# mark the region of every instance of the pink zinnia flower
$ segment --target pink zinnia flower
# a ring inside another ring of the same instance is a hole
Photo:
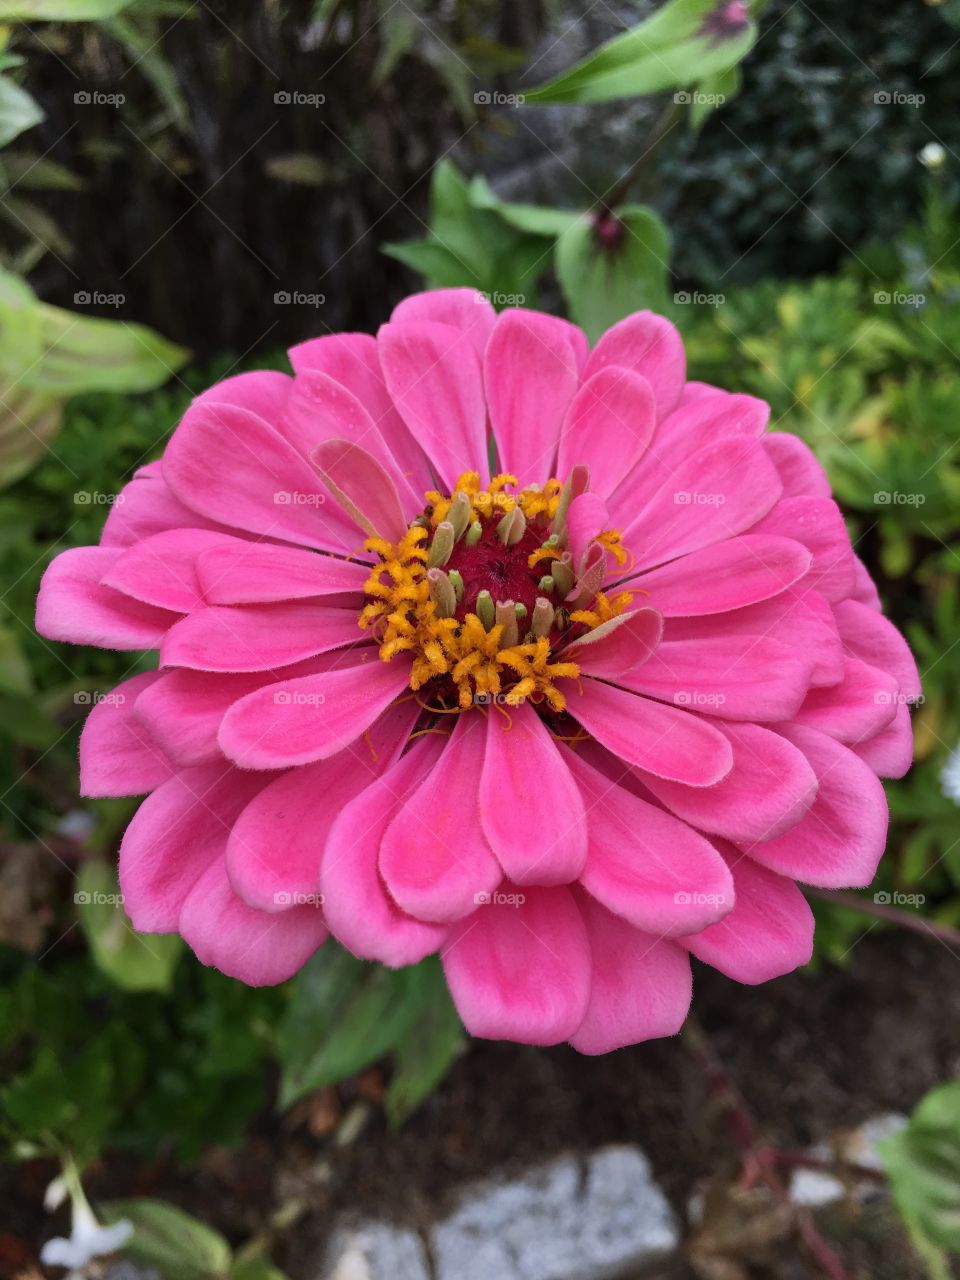
[[[574,325],[534,311],[495,312],[472,290],[445,290],[407,298],[379,333],[324,336],[292,350],[293,377],[264,371],[227,379],[193,401],[159,462],[141,468],[111,512],[100,545],[65,551],[49,566],[38,600],[38,629],[48,638],[129,650],[159,648],[159,671],[132,676],[92,710],[80,741],[81,788],[89,796],[148,794],[121,843],[120,876],[126,907],[138,930],[181,933],[202,961],[252,985],[289,978],[331,933],[357,955],[401,967],[439,950],[455,1004],[472,1034],[598,1052],[679,1030],[691,1001],[690,953],[741,983],[763,983],[809,960],[813,917],[796,881],[827,887],[868,885],[883,851],[888,813],[879,776],[902,776],[912,759],[907,700],[920,694],[916,667],[853,550],[821,467],[797,437],[765,433],[769,409],[757,399],[686,381],[682,341],[668,321],[643,311],[614,326],[592,350]]]

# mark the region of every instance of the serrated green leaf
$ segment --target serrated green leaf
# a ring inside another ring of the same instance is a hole
[[[878,1149],[885,1163],[895,1201],[902,1215],[919,1229],[925,1239],[952,1252],[960,1252],[960,1079],[933,1089],[921,1100],[904,1129],[880,1143]]]
[[[21,134],[43,120],[44,113],[32,97],[5,75],[0,75],[0,147],[5,146]]]
[[[573,67],[537,89],[523,91],[528,102],[597,102],[684,88],[722,72],[738,63],[753,45],[757,34],[755,24],[750,19],[724,27],[725,0],[672,0],[652,16],[621,35],[613,38]]]
[[[74,898],[81,926],[97,966],[121,988],[132,991],[167,991],[171,988],[174,970],[183,948],[181,940],[175,935],[142,935],[134,931],[124,910],[115,874],[104,861],[92,860],[82,865],[76,877]]]
[[[178,1208],[159,1200],[139,1198],[111,1202],[100,1207],[104,1218],[109,1224],[126,1219],[133,1224],[134,1233],[124,1248],[124,1253],[148,1266],[154,1266],[172,1280],[224,1280],[229,1274],[232,1254],[228,1242],[220,1233]]]
[[[466,1045],[466,1035],[449,993],[439,960],[431,956],[417,967],[416,989],[412,997],[416,1002],[416,1011],[395,1049],[395,1067],[386,1092],[386,1112],[391,1125],[396,1128],[412,1113],[444,1077]]]
[[[617,242],[601,247],[593,219],[584,217],[558,239],[555,251],[555,269],[572,318],[594,342],[610,326],[635,311],[646,308],[661,312],[666,309],[666,290],[670,252],[669,235],[661,219],[651,210],[641,205],[618,209],[616,216],[623,227]]]

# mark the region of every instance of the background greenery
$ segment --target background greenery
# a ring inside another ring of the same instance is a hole
[[[888,788],[893,816],[889,854],[871,891],[923,895],[915,918],[960,928],[960,852],[956,803],[944,795],[939,775],[960,737],[960,306],[960,138],[950,96],[960,53],[955,6],[883,1],[864,14],[809,4],[754,4],[750,25],[719,50],[699,33],[710,4],[674,0],[672,27],[646,25],[640,50],[626,38],[566,73],[570,58],[523,80],[522,68],[565,15],[544,5],[386,6],[339,3],[239,6],[229,13],[163,2],[5,3],[0,94],[5,269],[0,286],[0,581],[0,1133],[12,1158],[67,1153],[82,1167],[105,1150],[194,1162],[211,1144],[240,1142],[255,1119],[385,1060],[387,1121],[400,1126],[464,1049],[464,1037],[433,961],[394,977],[328,946],[285,988],[254,992],[200,967],[174,940],[138,940],[115,908],[77,913],[73,894],[87,887],[112,892],[116,844],[135,802],[77,800],[75,745],[89,695],[150,664],[148,657],[57,647],[33,633],[33,601],[45,565],[62,548],[96,541],[111,500],[138,465],[157,456],[191,395],[238,367],[283,366],[281,340],[341,326],[374,327],[410,286],[472,284],[493,297],[565,311],[594,334],[640,305],[669,313],[686,337],[691,375],[768,399],[776,428],[802,435],[821,457],[888,611],[909,637],[925,677],[914,771]],[[958,1085],[947,1084],[888,1152],[893,1188],[931,1275],[943,1275],[943,1249],[957,1249]],[[605,137],[612,112],[632,112],[625,145],[583,156],[590,191],[559,181],[549,203],[522,198],[501,162],[525,127],[473,98],[487,84],[524,92],[544,131],[559,114]],[[856,910],[820,902],[817,965],[840,963],[864,924]],[[332,111],[321,118],[276,107],[272,96],[284,86],[327,94]],[[266,1278],[259,1254],[234,1258],[208,1239],[210,1270]],[[129,107],[71,111],[70,96],[122,85]],[[326,290],[330,304],[309,313],[272,301],[282,289]],[[69,306],[79,287],[126,299],[97,318]],[[719,112],[674,101],[677,89],[725,94]],[[879,92],[924,96],[916,108],[876,102]],[[179,1226],[149,1221],[141,1235],[176,1239]],[[53,77],[53,62],[72,68],[73,81]],[[247,154],[266,129],[270,147]]]

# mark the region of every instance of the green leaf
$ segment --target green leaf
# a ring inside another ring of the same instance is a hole
[[[295,978],[293,1001],[280,1033],[280,1055],[283,1067],[279,1102],[284,1109],[306,1093],[351,1076],[387,1053],[398,1042],[417,1013],[418,976],[416,967],[397,971],[358,960],[342,949],[327,943]]]
[[[593,342],[611,325],[636,310],[648,308],[661,312],[665,310],[670,251],[669,235],[661,219],[651,210],[643,206],[629,206],[615,212],[621,227],[616,243],[600,246],[595,221],[585,216],[558,239],[555,252],[556,273],[572,318]]]
[[[472,204],[479,209],[488,209],[497,213],[509,224],[524,232],[553,239],[562,234],[575,224],[583,214],[572,211],[529,204],[508,202],[500,199],[483,176],[475,176],[470,183],[470,193]]]
[[[58,399],[49,393],[35,391],[15,381],[0,384],[0,489],[5,489],[29,471],[45,453],[62,425],[62,408]]]
[[[690,112],[690,122],[692,130],[696,133],[714,111],[725,105],[740,93],[742,77],[739,66],[735,65],[708,77],[698,85],[692,96]]]
[[[115,873],[103,861],[91,860],[82,865],[76,877],[74,900],[77,906],[81,925],[97,966],[121,988],[132,991],[169,991],[176,965],[182,950],[182,943],[176,935],[141,935],[134,931],[124,911]]]
[[[465,1033],[448,991],[439,960],[434,956],[417,965],[415,990],[412,996],[416,1003],[416,1013],[395,1048],[395,1068],[386,1092],[386,1112],[392,1127],[398,1127],[442,1080],[467,1043]]]
[[[147,391],[162,385],[186,362],[189,352],[142,325],[87,316],[39,303],[43,342],[46,350],[39,367],[31,375],[31,384],[67,396],[87,391]]]
[[[0,0],[0,21],[94,21],[112,17],[130,5],[134,0]]]
[[[33,679],[29,662],[23,653],[18,636],[5,626],[0,626],[0,693],[20,695],[29,695],[33,689]]]
[[[429,288],[457,287],[466,286],[479,287],[480,283],[473,270],[436,240],[421,239],[399,243],[386,243],[381,246],[382,252],[423,275]]]
[[[613,38],[575,66],[537,89],[523,91],[527,102],[598,102],[674,89],[680,89],[720,73],[737,64],[751,48],[757,36],[755,23],[751,20],[724,25],[723,16],[727,0],[672,0],[650,17],[622,35]]]
[[[238,1252],[233,1261],[229,1274],[229,1280],[288,1280],[284,1272],[277,1268],[265,1254],[259,1242],[255,1241]]]
[[[0,147],[5,146],[21,134],[43,120],[44,114],[40,107],[30,95],[6,76],[0,75]]]
[[[953,1252],[960,1252],[960,1079],[935,1088],[924,1097],[913,1113],[905,1129],[881,1142],[879,1149],[886,1165],[895,1202],[906,1222],[930,1243]]]
[[[104,1218],[110,1224],[126,1219],[132,1223],[135,1232],[123,1249],[124,1253],[148,1266],[154,1266],[172,1280],[209,1280],[228,1276],[231,1263],[231,1250],[227,1241],[221,1234],[177,1207],[158,1200],[142,1198],[109,1202],[101,1207]]]
[[[9,187],[20,186],[29,190],[64,190],[75,191],[83,189],[84,183],[79,177],[66,167],[50,159],[31,152],[6,152],[2,159],[3,172]]]

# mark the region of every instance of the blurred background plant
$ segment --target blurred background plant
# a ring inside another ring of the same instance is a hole
[[[861,909],[884,907],[941,932],[960,928],[959,780],[945,787],[940,777],[960,739],[960,366],[960,129],[948,103],[960,53],[957,6],[883,0],[866,24],[821,3],[674,1],[583,18],[559,4],[485,2],[471,6],[329,0],[230,6],[159,0],[0,0],[0,514],[0,1134],[12,1158],[91,1165],[105,1152],[190,1165],[216,1144],[240,1144],[272,1109],[349,1143],[374,1110],[396,1128],[427,1098],[466,1046],[434,961],[392,976],[327,945],[292,984],[255,992],[199,967],[175,940],[134,936],[119,904],[114,868],[117,840],[136,802],[77,800],[76,741],[87,706],[151,659],[47,644],[31,628],[38,579],[61,548],[96,541],[108,508],[137,467],[157,456],[191,395],[238,368],[283,366],[282,343],[332,329],[374,327],[411,286],[473,285],[496,303],[563,310],[593,335],[643,305],[669,314],[685,333],[692,375],[769,400],[775,428],[803,436],[821,458],[889,612],[909,636],[924,676],[925,700],[915,715],[918,765],[890,787],[891,850]],[[943,1277],[945,1251],[957,1250],[955,1193],[960,1134],[954,1083],[930,1098],[886,1153],[895,1197],[930,1276]],[[134,1221],[143,1259],[179,1278],[185,1239],[209,1275],[276,1280],[266,1237],[234,1253],[223,1237],[140,1200],[115,1209]],[[844,963],[866,926],[860,909],[818,899],[818,967]],[[335,1121],[315,1119],[332,1086],[339,1086]],[[197,358],[136,321],[187,341]]]

